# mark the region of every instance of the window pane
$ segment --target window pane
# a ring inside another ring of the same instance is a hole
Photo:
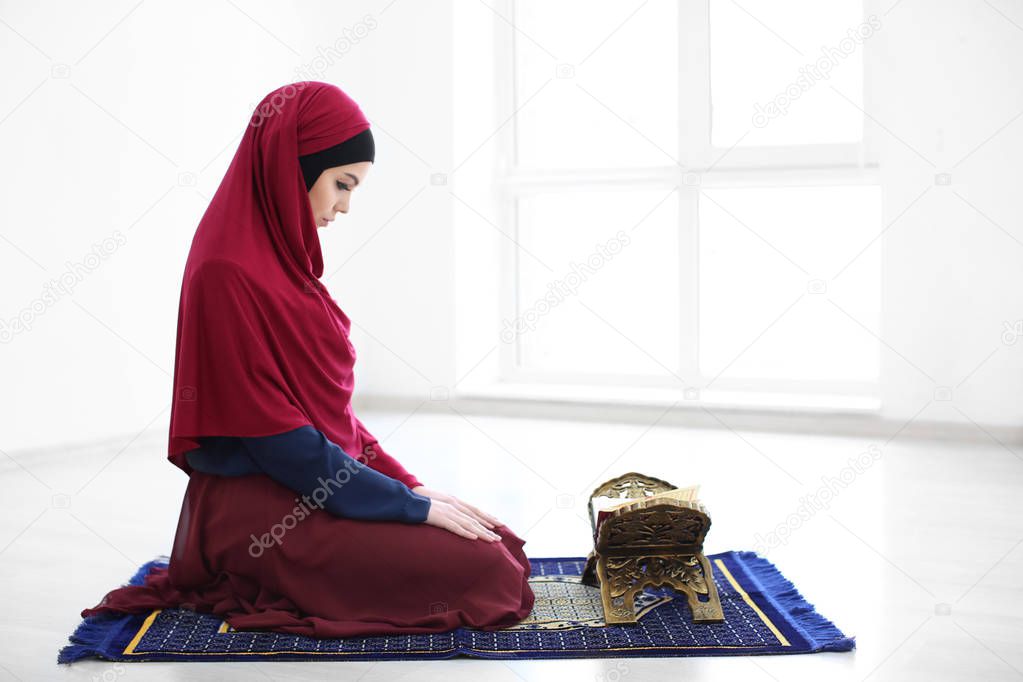
[[[678,157],[678,97],[677,6],[669,0],[657,0],[604,4],[576,0],[553,2],[521,1],[515,2],[515,32],[516,108],[517,165],[526,169],[631,167],[668,164]]]
[[[521,365],[525,370],[548,370],[594,374],[638,374],[668,376],[678,371],[678,286],[677,194],[666,188],[654,190],[610,190],[552,193],[522,197],[518,204],[519,229],[517,258],[519,265],[518,317],[534,328],[518,335]]]
[[[881,230],[880,189],[876,186],[841,187],[782,187],[706,189],[700,197],[700,368],[708,377],[764,378],[822,380],[877,381],[879,368],[879,341],[863,327],[880,334],[880,239],[856,257]],[[825,293],[810,293],[813,280],[824,280]],[[802,294],[806,295],[782,316],[783,312]]]
[[[809,0],[774,2],[747,0],[710,0],[712,144],[728,148],[741,138],[740,146],[858,142],[862,137],[862,61],[864,45],[879,29],[881,24],[863,17],[862,1],[816,2]],[[832,85],[854,103],[836,93]]]

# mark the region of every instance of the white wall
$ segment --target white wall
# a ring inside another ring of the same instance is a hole
[[[400,2],[302,3],[110,3],[99,10],[72,4],[0,3],[0,55],[6,88],[0,89],[0,321],[27,315],[32,327],[0,345],[0,448],[5,450],[151,432],[166,433],[180,277],[190,238],[229,161],[255,101],[282,83],[309,77],[337,83],[358,101],[373,123],[379,156],[366,184],[353,198],[352,210],[323,234],[326,267],[327,285],[354,321],[361,401],[418,403],[441,396],[493,345],[496,260],[502,238],[486,220],[495,214],[487,178],[504,115],[495,104],[490,49],[506,27],[482,3]],[[1023,412],[1023,342],[1003,343],[1004,323],[1023,319],[1023,206],[1019,198],[1023,95],[1018,76],[1023,58],[1019,29],[985,3],[902,1],[887,14],[876,44],[878,90],[867,111],[882,127],[880,156],[886,226],[879,242],[884,264],[882,384],[885,434],[914,417],[916,426],[962,425],[961,434],[1004,439],[1017,435]],[[26,314],[45,289],[108,237],[111,250],[66,293]],[[322,57],[347,32],[356,36],[342,56]],[[952,387],[952,401],[934,401],[935,385]],[[952,185],[935,186],[937,173],[951,173]],[[1023,10],[1001,10],[1023,25]],[[433,173],[446,174],[446,184],[432,184]]]
[[[109,3],[100,11],[71,3],[42,4],[3,2],[0,6],[0,55],[5,87],[0,90],[0,273],[0,320],[29,319],[31,331],[14,333],[0,347],[0,448],[7,450],[154,430],[166,434],[181,272],[194,229],[233,155],[252,108],[265,93],[286,82],[309,78],[335,82],[353,96],[371,120],[378,146],[377,166],[353,199],[351,213],[335,222],[323,237],[326,268],[329,288],[355,322],[361,386],[389,384],[396,369],[389,348],[434,377],[444,374],[452,341],[450,200],[428,184],[431,172],[450,166],[451,95],[450,10],[447,3],[357,2],[313,6],[303,3]],[[47,281],[59,279],[106,238],[109,249],[51,304],[42,302]]]
[[[882,377],[886,415],[897,420],[909,419],[922,407],[927,420],[987,424],[1011,426],[1018,435],[1023,416],[1023,339],[1010,346],[1002,342],[1003,324],[1023,319],[1023,202],[1019,193],[1022,177],[1019,160],[1023,147],[1023,93],[1019,77],[1023,61],[1023,43],[1019,27],[1023,17],[1020,6],[1005,5],[1011,21],[987,4],[959,1],[935,3],[902,2],[883,18],[880,90],[873,116],[891,132],[882,137],[881,169],[884,188],[885,235],[883,239],[884,340],[906,359],[891,351],[883,355]],[[935,383],[952,388],[950,402],[932,402]],[[950,173],[951,185],[935,185],[935,174]]]

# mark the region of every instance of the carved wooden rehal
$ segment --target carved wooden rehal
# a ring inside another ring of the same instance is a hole
[[[705,508],[693,509],[666,500],[644,508],[615,512],[600,525],[594,547],[587,558],[582,577],[582,583],[600,588],[606,622],[610,624],[635,623],[634,597],[645,587],[667,585],[686,595],[694,623],[718,623],[724,620],[711,566],[703,553],[703,543],[711,522]],[[630,472],[603,483],[592,492],[588,505],[589,516],[593,526],[593,498],[600,496],[627,498],[642,498],[677,488],[666,481],[635,472]]]

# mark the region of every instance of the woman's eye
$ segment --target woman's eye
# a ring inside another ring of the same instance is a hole
[[[347,191],[351,191],[351,187],[345,183],[341,182],[342,181],[337,181],[337,185],[339,189],[345,190]]]

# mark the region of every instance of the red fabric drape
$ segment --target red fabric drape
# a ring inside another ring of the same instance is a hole
[[[502,541],[471,540],[431,525],[338,518],[319,508],[300,515],[295,493],[263,474],[226,479],[191,470],[184,456],[203,435],[263,436],[311,424],[353,457],[413,488],[421,483],[383,450],[350,409],[356,352],[347,338],[351,322],[318,279],[324,272],[317,231],[297,157],[332,146],[366,129],[369,124],[355,103],[334,85],[304,81],[279,88],[261,100],[223,180],[196,231],[185,268],[179,307],[168,459],[190,475],[168,568],[151,572],[144,585],[116,588],[81,616],[184,606],[221,615],[234,628],[272,630],[321,637],[443,631],[462,626],[492,629],[513,624],[529,615],[534,601],[523,540],[504,524],[495,529]]]
[[[387,634],[441,632],[464,626],[492,630],[516,624],[530,614],[536,598],[529,584],[530,564],[523,550],[524,541],[504,524],[494,529],[503,538],[497,542],[467,539],[431,525],[338,518],[320,509],[297,521],[295,494],[264,475],[221,477],[193,472],[186,490],[169,567],[151,572],[144,585],[120,587],[108,593],[98,605],[80,612],[85,617],[105,612],[143,613],[156,608],[183,607],[216,614],[238,630],[269,630],[318,637],[342,637]]]
[[[358,104],[336,86],[307,80],[284,86],[268,94],[257,106],[227,172],[197,228],[185,266],[179,306],[168,458],[187,473],[191,471],[184,454],[199,445],[196,438],[205,435],[263,436],[312,424],[350,455],[363,458],[367,465],[412,487],[422,483],[388,454],[355,416],[351,408],[356,352],[349,340],[350,321],[321,281],[323,262],[317,229],[297,157],[333,146],[370,127]]]

